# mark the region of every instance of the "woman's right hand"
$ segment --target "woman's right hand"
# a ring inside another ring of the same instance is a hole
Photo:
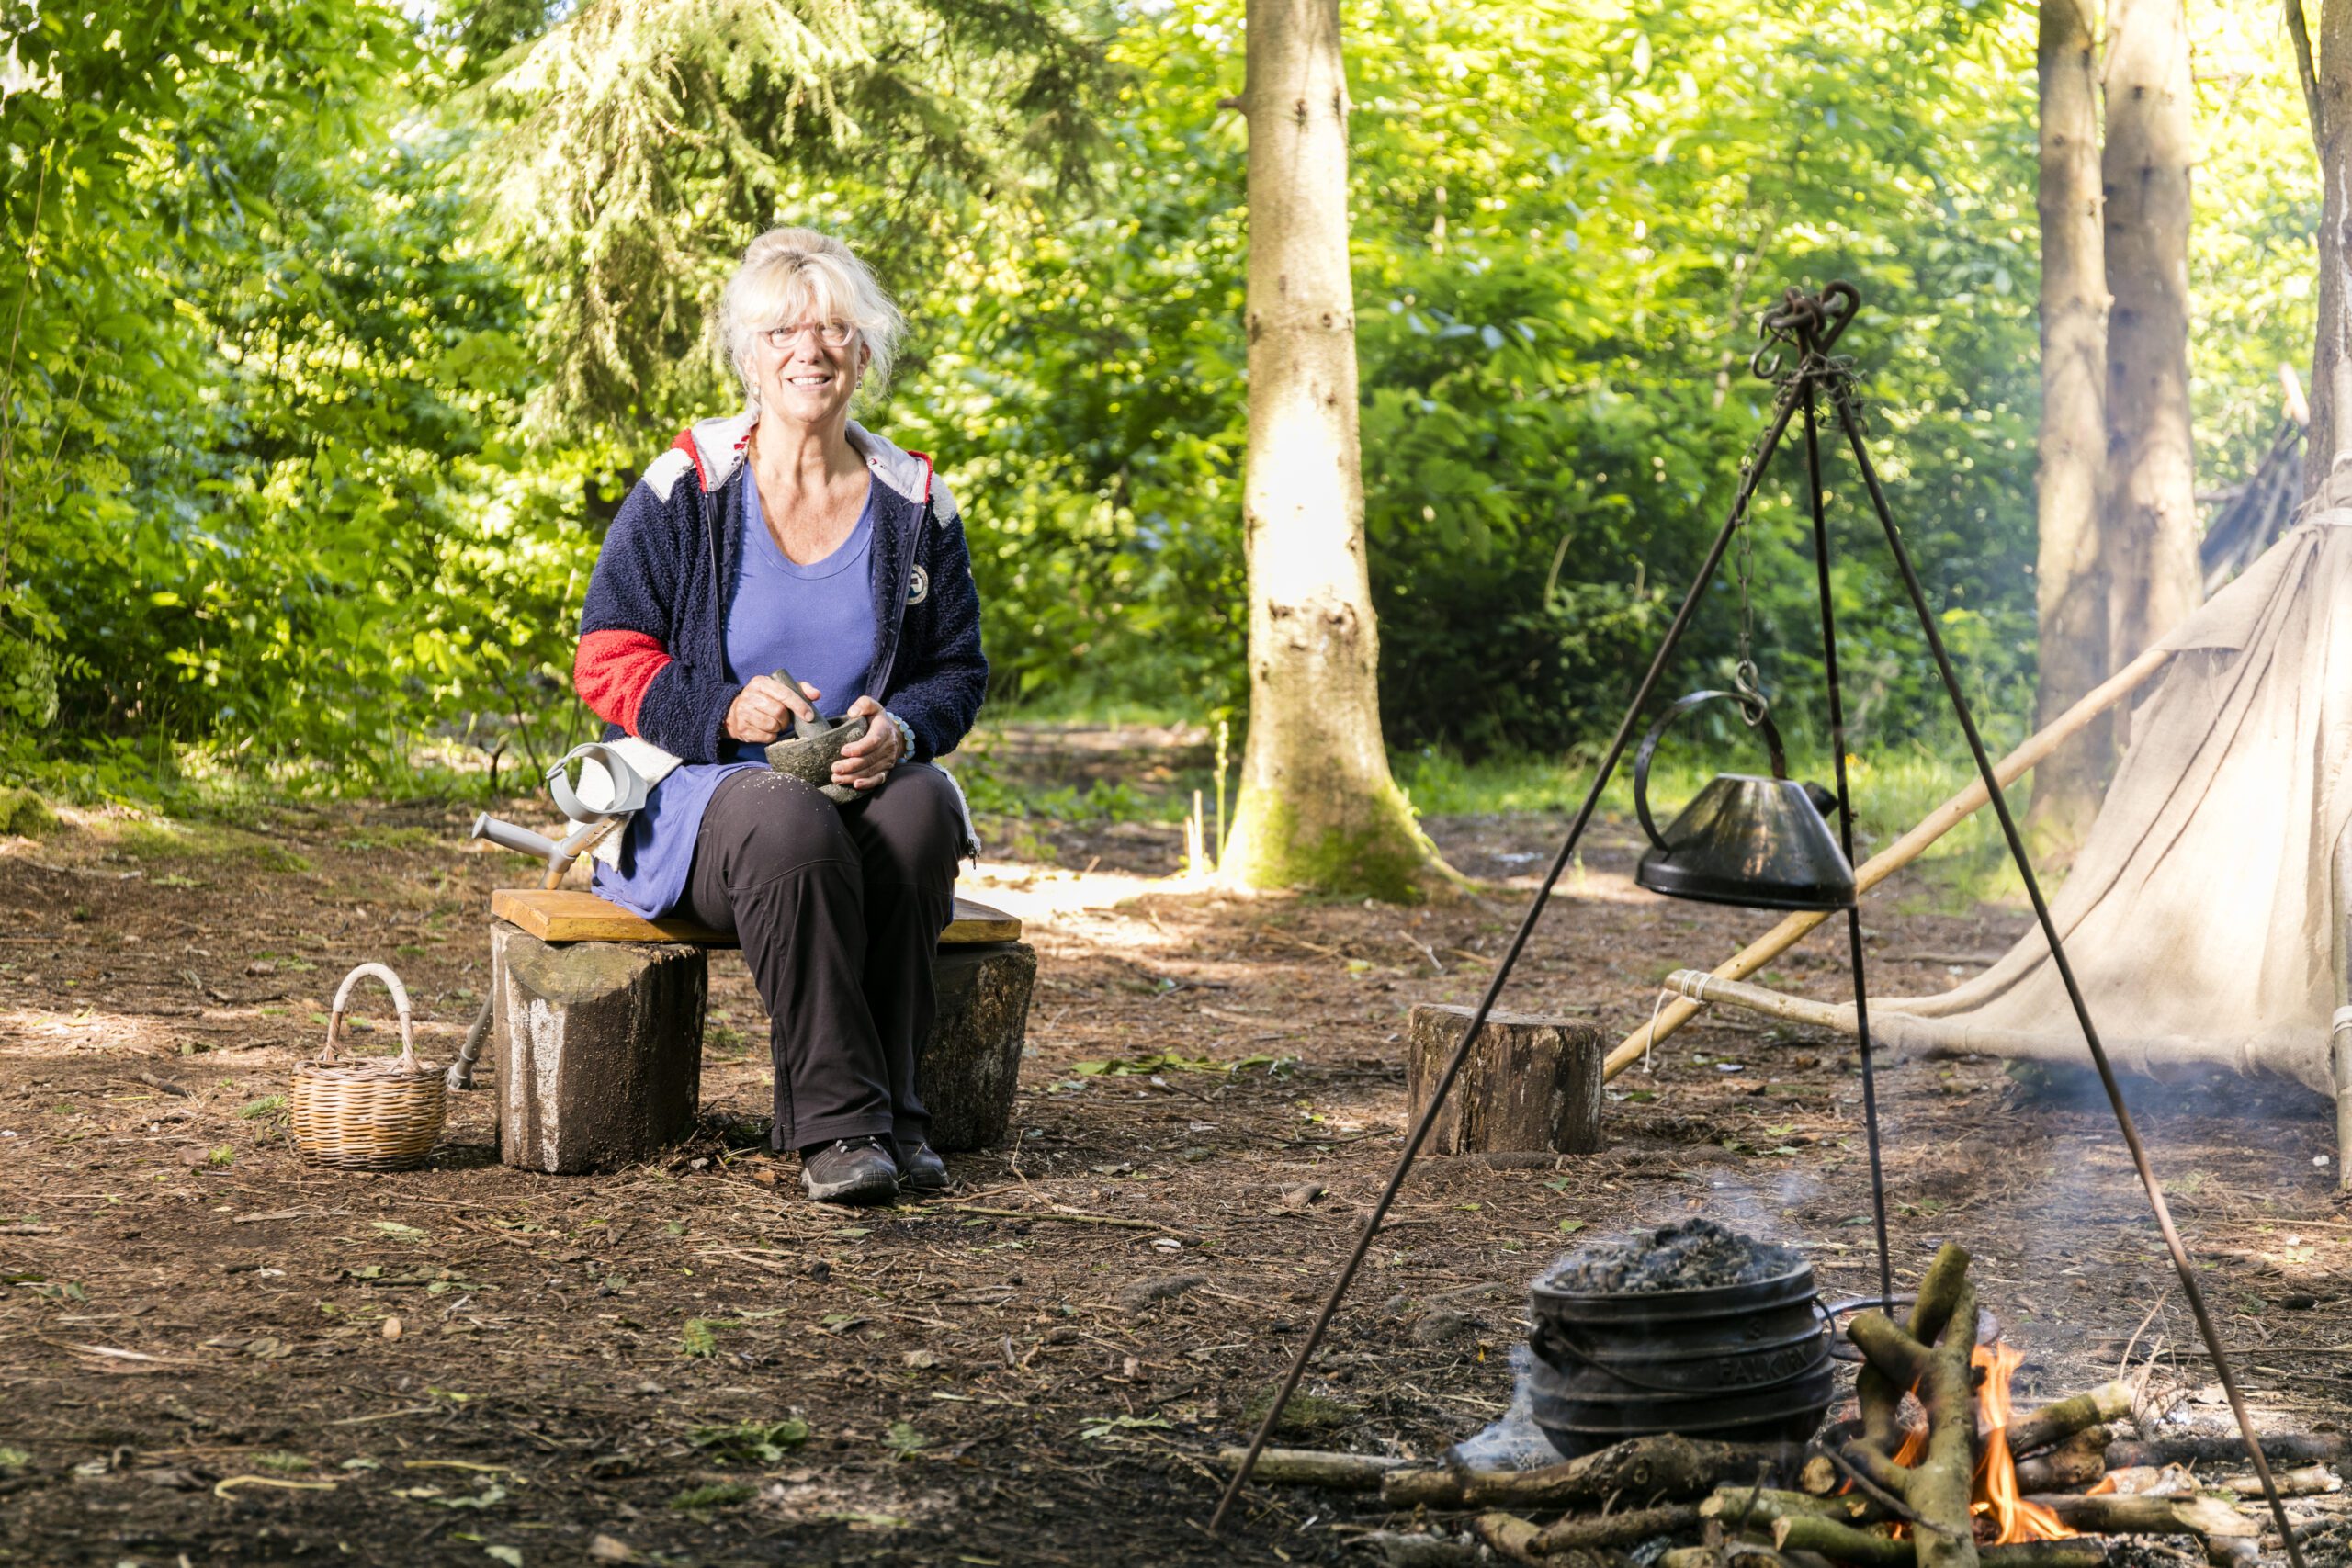
[[[753,744],[767,744],[780,738],[788,721],[797,720],[813,724],[818,717],[810,700],[821,696],[821,691],[802,682],[800,694],[771,676],[760,675],[750,681],[732,702],[724,720],[728,735],[738,740]]]

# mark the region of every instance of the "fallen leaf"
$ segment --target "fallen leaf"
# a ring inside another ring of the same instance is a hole
[[[337,1483],[332,1481],[302,1481],[273,1476],[242,1474],[223,1478],[213,1486],[215,1495],[226,1499],[233,1489],[254,1485],[292,1490],[334,1491]]]

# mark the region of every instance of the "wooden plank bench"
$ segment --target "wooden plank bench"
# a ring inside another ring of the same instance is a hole
[[[492,895],[492,1055],[498,1093],[500,1156],[508,1165],[552,1173],[607,1168],[643,1158],[691,1134],[697,1112],[708,951],[737,946],[736,937],[682,920],[648,920],[584,889],[501,889]],[[945,1153],[999,1145],[1008,1132],[1036,963],[1017,917],[959,897],[933,965],[938,1005],[933,1031],[919,1059],[917,1091],[933,1115],[930,1142]]]
[[[492,893],[492,917],[508,920],[542,942],[688,942],[707,947],[732,948],[739,945],[733,933],[716,931],[686,920],[649,920],[589,891],[579,889],[501,889]],[[942,946],[1018,942],[1023,930],[1020,919],[984,904],[959,897],[955,899],[952,921],[939,939]]]

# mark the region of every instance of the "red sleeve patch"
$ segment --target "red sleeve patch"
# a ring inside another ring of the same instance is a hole
[[[705,491],[709,490],[708,479],[698,446],[690,428],[681,431],[673,443],[673,449],[684,451],[693,462],[697,479],[698,488]]]
[[[614,629],[588,633],[582,637],[575,656],[574,677],[576,692],[594,714],[621,727],[633,737],[638,734],[638,717],[647,689],[660,671],[673,660],[657,639],[645,633]]]

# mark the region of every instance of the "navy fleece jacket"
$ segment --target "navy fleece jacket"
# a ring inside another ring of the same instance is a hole
[[[587,593],[573,678],[582,699],[609,725],[605,736],[636,735],[689,762],[718,760],[729,708],[753,671],[729,671],[724,653],[724,627],[739,572],[744,486],[752,482],[743,457],[751,416],[703,422],[682,434],[629,492],[604,543]],[[870,576],[877,639],[865,692],[906,721],[915,739],[914,761],[945,755],[960,744],[982,705],[988,667],[981,647],[978,602],[958,511],[924,456],[909,453],[852,423],[848,438],[878,479]]]

